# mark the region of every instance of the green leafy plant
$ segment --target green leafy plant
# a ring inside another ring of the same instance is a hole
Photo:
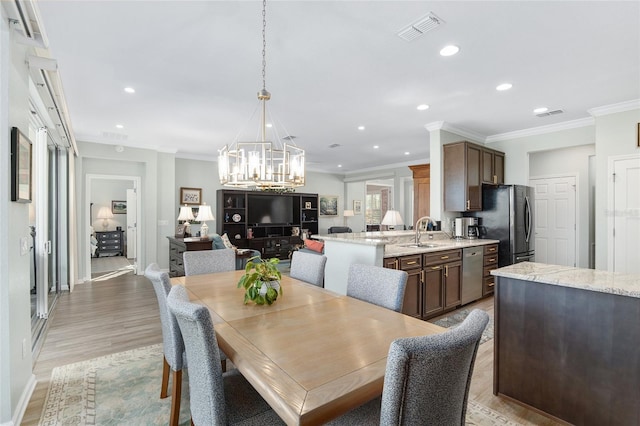
[[[281,274],[277,267],[280,259],[274,258],[266,260],[256,256],[249,259],[246,265],[245,273],[239,281],[237,287],[245,289],[244,303],[247,304],[250,300],[259,305],[269,304],[270,305],[277,300],[278,295],[282,295],[282,288],[280,284]]]

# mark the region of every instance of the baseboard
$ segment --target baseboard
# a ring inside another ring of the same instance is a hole
[[[34,391],[37,383],[36,377],[33,373],[26,385],[24,390],[19,400],[13,417],[12,422],[5,424],[8,425],[19,425],[21,424],[29,402]]]

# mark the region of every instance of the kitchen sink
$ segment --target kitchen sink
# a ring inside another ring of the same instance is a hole
[[[403,247],[418,248],[436,248],[441,246],[440,244],[430,243],[417,243],[419,244],[413,243],[406,243],[402,244],[398,244]]]

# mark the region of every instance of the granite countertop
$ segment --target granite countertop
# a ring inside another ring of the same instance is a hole
[[[429,231],[421,233],[421,247],[413,247],[409,246],[415,241],[415,231],[381,231],[377,232],[347,233],[324,235],[316,235],[313,237],[325,240],[375,246],[384,246],[384,258],[393,257],[471,247],[499,243],[499,240],[486,239],[458,240],[451,239],[445,232],[439,231]]]
[[[613,294],[640,298],[640,275],[615,273],[605,271],[530,262],[523,262],[492,270],[491,274],[497,276],[561,286]]]

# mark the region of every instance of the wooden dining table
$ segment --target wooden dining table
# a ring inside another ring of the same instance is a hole
[[[435,334],[447,330],[442,327],[353,298],[332,292],[283,275],[281,282],[283,294],[271,305],[244,304],[244,288],[237,288],[237,283],[245,271],[228,272],[172,278],[172,285],[183,284],[188,290],[191,301],[206,306],[211,314],[219,346],[238,369],[287,425],[322,424],[376,397],[381,395],[388,351],[391,342],[396,338]]]

